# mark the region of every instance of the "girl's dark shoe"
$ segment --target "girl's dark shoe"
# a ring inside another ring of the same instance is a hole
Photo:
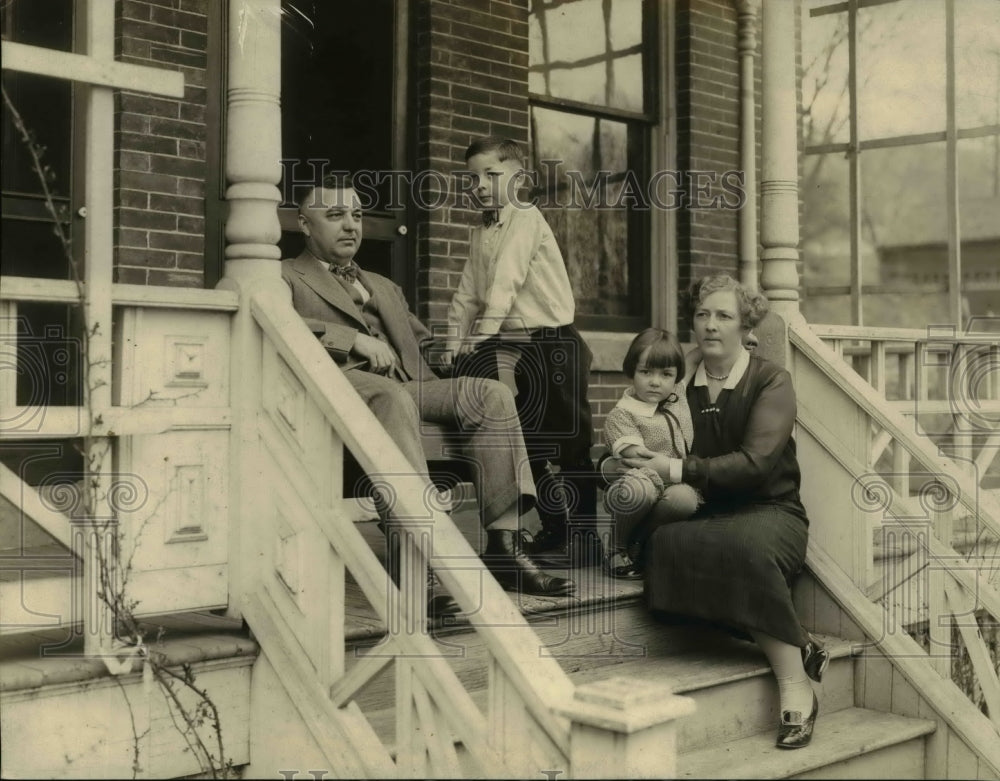
[[[523,550],[521,532],[512,530],[488,530],[486,549],[482,556],[483,562],[504,589],[543,596],[563,596],[571,594],[575,591],[576,585],[572,580],[547,574],[541,570]]]
[[[818,700],[814,692],[812,710],[808,717],[803,718],[801,711],[782,711],[781,716],[776,746],[783,749],[795,749],[807,746],[811,741],[818,712]]]
[[[822,676],[826,669],[830,660],[830,656],[828,651],[814,639],[810,639],[806,646],[801,649],[803,664],[806,674],[813,680],[817,682],[821,682]]]
[[[618,549],[608,554],[605,559],[604,565],[605,573],[610,577],[618,579],[633,580],[637,580],[642,579],[643,573],[640,564],[633,560],[625,550]]]

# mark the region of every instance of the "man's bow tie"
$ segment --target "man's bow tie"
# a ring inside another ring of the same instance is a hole
[[[499,210],[493,209],[491,210],[483,210],[482,215],[483,225],[488,228],[499,221]]]
[[[353,284],[357,279],[358,268],[352,261],[347,264],[330,263],[329,269],[332,273],[344,279]]]

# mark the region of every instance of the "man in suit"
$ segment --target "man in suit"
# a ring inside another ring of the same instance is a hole
[[[505,588],[546,595],[564,595],[576,589],[573,581],[543,573],[521,548],[520,514],[534,505],[535,492],[512,393],[500,382],[475,378],[438,379],[426,362],[421,350],[432,334],[411,312],[400,288],[382,275],[364,271],[353,261],[362,240],[362,208],[349,177],[330,175],[300,199],[298,221],[305,239],[305,250],[296,258],[282,261],[282,275],[292,292],[292,304],[384,426],[417,473],[428,477],[419,431],[420,421],[444,424],[463,433],[464,457],[471,462],[481,519],[488,535],[483,561]],[[391,507],[382,519],[391,525]]]

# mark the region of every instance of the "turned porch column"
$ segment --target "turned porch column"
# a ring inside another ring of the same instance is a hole
[[[230,615],[241,616],[244,600],[253,585],[255,563],[244,560],[244,551],[255,550],[248,542],[265,528],[260,509],[269,506],[269,497],[261,494],[263,460],[256,422],[262,375],[260,335],[251,312],[251,296],[263,287],[287,290],[280,279],[280,227],[277,211],[281,198],[277,185],[281,177],[281,129],[280,98],[281,72],[281,0],[230,0],[228,24],[228,69],[226,163],[228,214],[226,225],[225,274],[218,287],[237,291],[240,304],[232,322],[230,348],[233,424],[231,429],[229,517]]]
[[[229,211],[226,227],[226,275],[231,276],[246,261],[281,259],[278,244],[281,232],[276,209],[282,199],[277,185],[281,177],[281,124],[280,101],[281,69],[281,0],[231,0],[228,24],[229,51],[227,105],[226,172],[228,184],[226,195]],[[265,266],[265,273],[278,277],[278,264]]]
[[[761,289],[771,303],[772,310],[786,321],[801,318],[799,307],[798,247],[799,239],[798,216],[798,113],[796,88],[795,25],[796,3],[785,0],[762,3],[762,129],[761,236],[762,252]]]
[[[739,281],[754,290],[758,289],[757,185],[756,168],[755,102],[754,66],[756,45],[756,29],[758,0],[736,0],[738,24],[738,51],[740,63],[740,158],[744,176],[745,203],[739,213]]]

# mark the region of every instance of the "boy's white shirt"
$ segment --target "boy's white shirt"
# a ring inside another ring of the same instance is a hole
[[[448,311],[449,330],[454,339],[474,334],[491,335],[501,332],[524,331],[572,324],[575,312],[573,293],[563,258],[551,229],[536,207],[509,203],[501,209],[497,223],[488,228],[476,227],[472,229],[469,257]]]

